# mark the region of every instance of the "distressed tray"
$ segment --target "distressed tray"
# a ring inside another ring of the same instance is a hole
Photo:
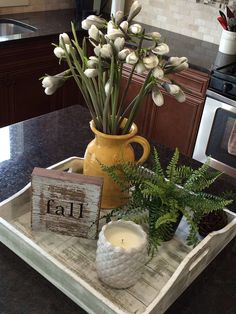
[[[33,232],[30,227],[30,183],[25,188],[0,204],[0,241],[19,256],[75,302],[89,313],[163,313],[191,283],[227,244],[236,234],[236,215],[226,209],[229,223],[225,228],[210,234],[205,238],[193,249],[186,244],[187,225],[183,218],[173,239],[163,244],[160,249],[158,255],[147,264],[141,279],[132,287],[128,289],[118,290],[110,288],[101,283],[97,277],[95,266],[96,240],[91,240],[63,235],[50,232]],[[49,168],[62,169],[68,168],[76,161],[82,161],[77,157],[73,157]]]

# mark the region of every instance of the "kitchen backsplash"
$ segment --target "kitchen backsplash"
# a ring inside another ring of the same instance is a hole
[[[66,9],[70,8],[75,7],[75,1],[73,0],[29,0],[29,5],[24,6],[8,7],[0,8],[0,15],[4,14],[19,13],[25,12],[44,11],[49,10]],[[10,1],[12,0],[7,0]]]
[[[137,22],[140,22],[172,31],[178,33],[209,42],[219,44],[222,28],[217,20],[217,16],[219,16],[219,6],[204,5],[203,3],[196,3],[196,0],[139,0],[142,5],[142,9],[137,18]],[[128,0],[126,4],[126,11],[132,1]]]

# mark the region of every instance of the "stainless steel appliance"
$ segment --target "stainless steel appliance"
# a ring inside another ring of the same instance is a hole
[[[207,91],[207,95],[195,146],[193,154],[193,158],[204,163],[209,157],[210,161],[210,165],[214,168],[224,172],[236,178],[236,62],[234,62],[229,64],[219,67],[212,71],[209,87]]]
[[[99,15],[101,12],[102,7],[106,4],[107,1],[105,2],[101,0],[75,0],[76,4],[77,19],[78,18],[85,18],[89,15],[94,14]]]

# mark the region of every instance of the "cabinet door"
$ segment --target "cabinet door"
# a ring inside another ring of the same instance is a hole
[[[163,93],[165,99],[165,103],[162,107],[158,107],[153,104],[151,108],[150,115],[150,123],[151,127],[147,135],[149,138],[154,140],[158,143],[163,144],[168,147],[175,149],[177,147],[180,151],[182,153],[186,155],[191,156],[193,151],[195,141],[198,127],[203,106],[204,100],[193,98],[187,96],[186,101],[182,103],[177,102],[172,96]]]
[[[168,147],[174,148],[174,150],[177,146],[181,153],[191,156],[193,151],[201,116],[203,109],[205,98],[206,89],[208,84],[209,77],[207,74],[199,72],[195,70],[190,69],[172,76],[176,81],[181,83],[186,89],[186,101],[183,103],[176,102],[175,98],[163,91],[165,102],[162,107],[158,107],[153,103],[151,95],[149,94],[144,101],[135,120],[139,130],[139,134],[144,135],[148,140],[153,140]],[[136,75],[135,73],[126,101],[126,105],[136,96],[145,79],[145,75]],[[130,72],[130,67],[125,67],[123,88]]]
[[[0,127],[6,125],[30,118],[58,109],[75,104],[81,103],[82,96],[72,80],[69,81],[53,95],[47,96],[44,92],[40,78],[46,74],[53,75],[62,72],[65,68],[59,65],[58,60],[54,55],[51,43],[59,41],[57,35],[51,36],[35,38],[24,40],[13,41],[5,44],[0,47],[1,59],[5,61],[0,63]]]

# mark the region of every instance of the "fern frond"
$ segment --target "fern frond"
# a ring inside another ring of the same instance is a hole
[[[160,180],[165,180],[165,177],[164,172],[161,165],[158,153],[156,149],[157,148],[154,148],[153,153],[154,164],[152,168],[152,171],[158,176]]]
[[[157,229],[164,224],[167,224],[172,222],[172,223],[176,222],[177,218],[177,214],[175,215],[172,214],[174,213],[167,213],[157,219],[155,224],[155,228]]]
[[[176,181],[177,171],[176,173],[176,168],[179,158],[179,152],[177,148],[176,147],[173,157],[172,156],[171,160],[168,166],[167,167],[166,171],[167,179],[170,180],[170,181],[175,183]]]

